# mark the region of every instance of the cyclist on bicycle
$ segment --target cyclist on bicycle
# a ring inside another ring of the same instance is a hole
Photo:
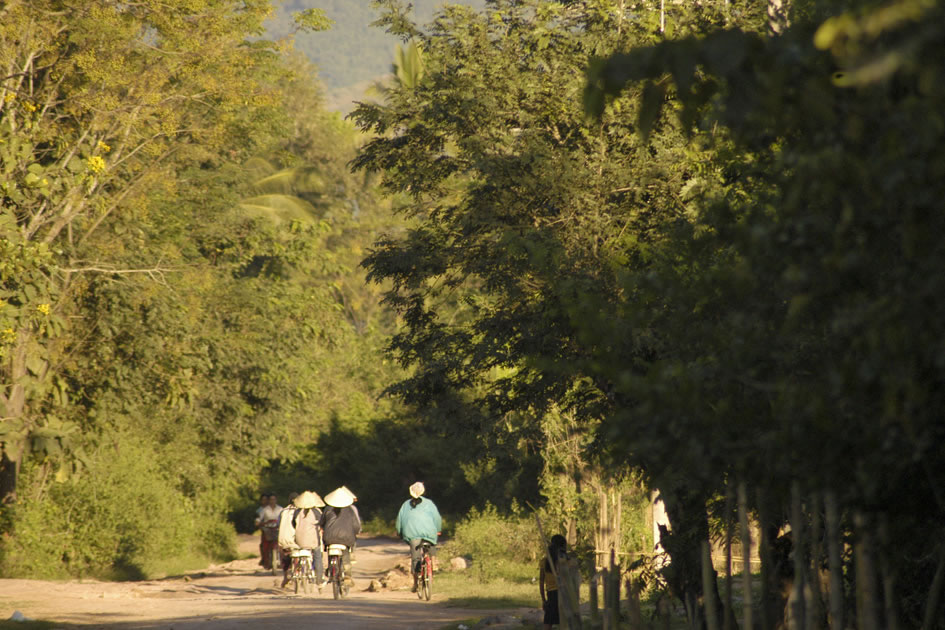
[[[351,576],[351,549],[356,545],[356,536],[361,530],[361,521],[357,509],[352,506],[357,497],[343,485],[324,497],[324,501],[327,505],[323,512],[319,523],[323,531],[323,543],[326,549],[332,544],[341,544],[346,546],[343,561],[346,577],[346,582],[353,583]]]
[[[319,525],[322,514],[320,507],[324,507],[325,503],[317,493],[306,490],[294,500],[295,512],[292,518],[292,524],[295,529],[295,542],[298,548],[311,551],[313,555],[314,569],[317,580],[319,591],[324,582],[323,563]]]
[[[422,552],[421,548],[424,541],[429,542],[432,546],[429,553],[432,557],[436,555],[436,545],[442,525],[442,520],[439,512],[433,501],[428,498],[421,498],[425,491],[424,483],[418,481],[409,487],[409,493],[411,498],[403,503],[398,514],[395,527],[398,534],[410,546],[411,558],[411,571],[414,580],[413,591],[417,591],[418,571],[418,566]]]

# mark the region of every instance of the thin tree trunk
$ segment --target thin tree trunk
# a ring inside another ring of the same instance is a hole
[[[707,540],[702,541],[702,569],[703,593],[711,593],[716,588],[713,584],[716,574],[713,568],[712,564],[710,542]],[[715,598],[711,597],[705,597],[706,621],[707,630],[719,630],[719,616],[717,611]]]
[[[738,508],[742,546],[743,565],[742,570],[743,598],[743,629],[748,630],[753,629],[752,611],[751,566],[750,562],[751,538],[748,517],[748,510],[747,487],[744,481],[738,483]]]
[[[829,614],[828,627],[842,630],[844,626],[844,602],[843,579],[843,568],[841,552],[840,516],[836,493],[832,490],[827,490],[824,495],[829,579]]]
[[[628,598],[630,628],[633,630],[643,630],[642,614],[639,597],[639,591],[633,581],[632,576],[627,578],[626,582]]]
[[[802,506],[800,485],[796,480],[791,483],[791,529],[793,545],[794,582],[792,587],[791,622],[788,627],[792,630],[806,630],[806,598],[805,577],[808,571],[805,538],[804,516]]]
[[[926,603],[924,616],[922,630],[932,630],[934,623],[936,619],[942,593],[943,582],[945,582],[945,546],[939,546],[939,560]]]
[[[854,546],[856,582],[856,590],[857,626],[858,630],[880,630],[876,605],[878,598],[875,576],[874,551],[874,543],[873,536],[866,518],[862,513],[855,513],[854,518],[854,524],[857,541]]]
[[[611,551],[610,558],[610,568],[604,575],[604,593],[605,605],[603,630],[618,630],[620,586],[620,570],[619,566],[616,562],[616,554]]]
[[[735,502],[734,491],[731,483],[727,483],[725,507],[725,592],[723,630],[733,630],[735,626],[733,592],[732,561],[732,536],[734,525],[732,514]]]
[[[823,614],[823,603],[821,587],[821,560],[823,553],[823,531],[820,506],[821,502],[819,493],[814,492],[811,496],[809,513],[811,529],[810,540],[810,569],[809,588],[810,598],[807,604],[807,612],[806,625],[809,630],[820,630],[822,626]]]
[[[760,617],[760,630],[769,630],[773,627],[772,612],[772,603],[775,591],[772,587],[772,567],[773,563],[772,544],[770,532],[770,512],[767,502],[767,495],[761,488],[757,491],[759,522],[760,528],[759,555],[761,566],[760,572],[761,576]]]
[[[891,547],[888,537],[888,528],[885,515],[881,517],[879,525],[879,561],[883,592],[885,630],[899,630],[898,613],[896,603],[896,570],[890,558],[888,551]]]

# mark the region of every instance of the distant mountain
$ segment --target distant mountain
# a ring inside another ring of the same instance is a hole
[[[293,25],[291,14],[309,8],[321,8],[335,23],[330,31],[296,35],[296,47],[319,67],[319,75],[329,92],[329,104],[332,104],[331,93],[344,93],[346,99],[354,85],[368,85],[390,72],[397,39],[379,28],[370,26],[378,17],[368,0],[285,0],[266,24],[270,36],[279,37],[291,32]],[[412,0],[417,21],[422,24],[430,20],[436,9],[446,4],[460,4],[483,7],[486,0]],[[342,105],[340,109],[348,109]]]

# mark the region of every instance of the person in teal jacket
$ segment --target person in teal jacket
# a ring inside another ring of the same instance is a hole
[[[437,540],[442,526],[442,519],[436,506],[432,500],[422,497],[425,491],[424,483],[418,481],[409,487],[409,493],[411,498],[403,503],[398,514],[395,527],[398,534],[410,546],[411,558],[411,570],[414,580],[413,591],[417,589],[418,566],[421,555],[421,546],[424,540],[434,545],[430,551],[431,556],[435,556]]]

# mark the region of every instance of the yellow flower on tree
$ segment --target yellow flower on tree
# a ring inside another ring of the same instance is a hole
[[[98,150],[104,153],[108,153],[111,149],[111,147],[103,141],[99,140],[96,146],[97,150]]]
[[[50,305],[47,303],[42,303],[44,304],[39,304],[36,308],[37,311],[44,315],[48,315],[50,311]]]
[[[15,332],[10,326],[2,331],[2,341],[6,343],[10,343],[14,341],[16,337]]]
[[[88,168],[93,174],[97,174],[105,170],[105,162],[103,158],[99,156],[92,156],[86,159],[86,163]]]

